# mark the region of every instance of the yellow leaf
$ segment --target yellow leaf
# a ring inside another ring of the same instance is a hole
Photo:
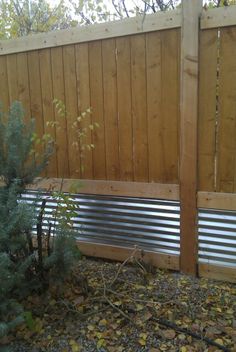
[[[183,345],[180,349],[180,352],[187,352],[187,348],[184,346]]]
[[[218,312],[222,312],[222,309],[220,307],[216,307],[215,311],[216,310]]]
[[[99,339],[97,343],[97,348],[100,348],[104,346],[105,344],[105,340],[103,339]]]
[[[139,337],[140,335],[140,339],[141,338],[144,340],[146,340],[148,335],[145,333],[140,333]]]
[[[224,344],[222,339],[219,338],[215,340],[215,342],[223,346],[223,344]]]
[[[142,346],[146,346],[146,341],[145,340],[141,338],[141,339],[138,340],[139,344]]]
[[[107,324],[107,320],[105,319],[103,319],[99,321],[99,325],[102,326],[106,326]]]
[[[80,346],[77,344],[75,344],[71,346],[72,350],[72,352],[79,352],[80,350]]]
[[[92,325],[88,325],[88,330],[90,331],[92,331],[96,328]]]
[[[144,306],[140,304],[136,304],[136,310],[139,311],[143,310],[144,308]]]

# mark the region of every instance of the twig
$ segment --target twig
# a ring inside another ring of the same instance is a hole
[[[171,328],[177,331],[188,335],[199,340],[201,340],[205,342],[209,345],[211,345],[216,347],[219,349],[220,349],[225,352],[230,352],[230,350],[226,347],[222,345],[219,344],[213,340],[206,337],[200,335],[189,330],[185,328],[182,328],[177,325],[174,323],[162,318],[158,318],[152,317],[151,319],[157,322],[161,325]]]
[[[134,325],[136,325],[134,321],[125,313],[118,307],[110,301],[107,297],[106,295],[105,298],[105,299],[113,309],[117,310],[124,318],[128,320]]]
[[[136,245],[133,251],[130,256],[126,258],[124,262],[120,265],[118,270],[115,276],[110,285],[112,287],[116,281],[119,276],[120,273],[123,268],[126,264],[128,262],[132,259],[138,250],[138,248]]]
[[[104,298],[109,305],[114,309],[118,311],[122,316],[133,324],[135,325],[134,321],[125,313],[118,307],[110,301],[111,300],[107,297],[106,293],[106,289],[107,290],[104,276],[102,270],[101,273],[103,284],[103,292]],[[124,261],[123,265],[125,263]],[[122,267],[118,268],[120,269]],[[128,257],[127,259],[129,259]],[[119,273],[119,269],[118,271]]]

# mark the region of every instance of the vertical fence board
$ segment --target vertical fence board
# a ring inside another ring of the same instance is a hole
[[[216,133],[217,123],[216,108],[217,78],[217,67],[218,45],[218,33],[217,29],[213,29],[209,30],[200,31],[200,53],[199,102],[198,131],[198,189],[202,191],[215,191],[215,165],[216,143]]]
[[[179,59],[180,34],[178,30],[168,30],[163,32],[162,37],[162,95],[161,94],[162,107],[161,111],[162,115],[163,152],[164,180],[166,182],[178,182],[179,176],[178,178],[179,140],[179,88],[180,82],[179,78],[180,74]]]
[[[133,140],[132,121],[131,98],[131,63],[130,40],[129,36],[122,38],[117,38],[116,41],[117,74],[117,110],[119,126],[118,125],[119,137],[119,144],[120,152],[119,150],[120,164],[120,179],[126,181],[132,181],[134,177],[133,172]]]
[[[106,160],[106,172],[108,180],[120,180],[119,151],[118,123],[117,108],[117,84],[116,57],[116,53],[115,40],[113,39],[102,40],[102,49],[103,71],[103,79],[104,101],[104,109],[105,131]]]
[[[235,188],[235,174],[236,152],[236,59],[235,61],[236,53],[236,48],[235,44],[236,40],[236,27],[229,27],[221,30],[220,43],[220,69],[219,104],[220,108],[219,119],[219,139],[218,143],[219,147],[217,177],[217,191],[224,192],[234,192]]]
[[[33,51],[28,53],[28,61],[29,83],[30,105],[31,111],[31,115],[35,120],[35,130],[37,134],[41,139],[44,134],[44,128],[43,115],[42,106],[41,85],[40,72],[39,55],[38,51]],[[44,148],[41,143],[35,146],[36,153],[40,156],[44,152]],[[45,173],[42,174],[45,175]]]
[[[133,157],[134,169],[134,181],[144,181],[148,180],[148,152],[147,129],[147,123],[146,114],[147,110],[146,87],[146,69],[145,46],[145,35],[142,34],[131,37],[131,57],[132,97],[132,105],[133,127],[133,133],[134,153]]]
[[[91,107],[90,97],[89,70],[89,57],[88,44],[86,43],[75,45],[76,61],[77,89],[78,101],[78,108],[80,116],[84,112]],[[82,129],[86,128],[87,130],[86,136],[81,144],[82,148],[84,143],[85,150],[82,152],[81,159],[81,178],[88,179],[93,179],[93,152],[86,149],[85,145],[89,145],[93,143],[92,133],[89,128],[92,120],[90,114],[86,114],[86,118],[81,120],[80,127]]]
[[[54,110],[55,120],[57,124],[56,129],[56,141],[57,155],[57,159],[58,177],[69,177],[68,147],[67,134],[67,122],[65,117],[60,116],[56,110],[55,105],[54,106]],[[53,95],[53,99],[57,99],[65,103],[64,75],[63,72],[63,56],[62,47],[57,48],[52,48],[51,51],[52,76]]]
[[[198,107],[198,49],[199,19],[202,4],[200,0],[194,0],[190,2],[187,0],[183,0],[182,4],[183,12],[181,58],[181,110],[180,165],[180,197],[181,207],[180,224],[181,238],[180,245],[181,251],[180,262],[181,270],[186,273],[195,275],[197,271],[197,179],[197,129]]]
[[[14,101],[18,99],[18,89],[17,70],[17,55],[15,54],[10,54],[12,55],[7,55],[7,68],[8,82],[9,96],[10,104]]]
[[[66,109],[68,113],[67,115],[68,151],[69,169],[70,177],[75,178],[80,178],[80,154],[79,141],[77,137],[75,127],[72,126],[78,116],[77,95],[76,68],[75,57],[75,49],[74,45],[69,45],[64,47],[63,48],[63,65],[64,69],[65,91],[65,101]]]
[[[29,83],[28,67],[27,54],[28,53],[18,53],[17,56],[17,71],[18,91],[18,100],[22,103],[25,115],[25,119],[26,121],[30,121],[31,117],[30,104]]]
[[[93,155],[94,157],[94,163],[93,167],[94,179],[106,179],[106,165],[105,142],[105,132],[104,119],[103,96],[103,88],[102,65],[102,58],[101,41],[97,41],[89,43],[89,54],[90,84],[91,104],[93,111],[92,117],[93,121],[98,123],[100,127],[94,132],[93,137],[95,148]]]
[[[48,126],[47,123],[49,121],[54,121],[53,97],[52,86],[51,62],[50,53],[50,49],[44,49],[39,52],[40,67],[41,89],[42,101],[42,105],[44,125],[44,130],[46,134],[50,134],[54,140],[55,138],[55,127]],[[57,157],[55,152],[51,158],[49,164],[47,168],[46,173],[48,177],[57,177],[58,173],[57,172]]]
[[[147,108],[148,130],[149,165],[149,182],[162,182],[165,178],[165,170],[163,162],[163,146],[164,142],[163,137],[163,116],[161,108],[161,78],[162,74],[161,45],[162,34],[159,32],[157,33],[153,32],[146,35],[146,49],[147,71]]]
[[[3,111],[7,111],[9,106],[9,94],[7,71],[7,65],[6,56],[0,56],[0,101],[2,104]]]

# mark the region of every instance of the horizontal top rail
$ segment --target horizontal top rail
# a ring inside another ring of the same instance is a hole
[[[64,45],[87,42],[97,40],[117,37],[154,31],[181,27],[181,12],[178,8],[178,10],[163,12],[141,16],[104,23],[77,27],[70,29],[61,30],[31,35],[15,39],[0,41],[0,55],[4,55],[13,53],[22,52]]]
[[[232,26],[236,25],[236,5],[229,5],[231,6],[227,6],[218,8],[203,10],[201,18],[201,29],[219,28],[221,27]]]

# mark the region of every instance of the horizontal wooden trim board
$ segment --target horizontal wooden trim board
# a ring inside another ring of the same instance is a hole
[[[232,282],[232,283],[236,283],[236,268],[223,266],[216,265],[204,264],[200,263],[198,267],[199,271],[199,276],[202,277],[218,280]]]
[[[198,192],[198,207],[201,208],[219,209],[226,210],[236,210],[236,193],[229,193],[209,192]]]
[[[179,186],[175,184],[162,184],[154,183],[134,182],[91,180],[63,179],[62,191],[67,192],[73,192],[73,189],[75,189],[74,185],[81,184],[81,186],[78,193],[87,194],[110,195],[115,196],[123,196],[132,197],[151,198],[160,199],[175,200],[179,200]],[[56,190],[60,190],[61,186],[61,178],[43,178],[41,179],[36,179],[35,183],[27,188],[31,189]]]
[[[201,29],[219,28],[220,27],[232,26],[236,25],[236,5],[230,5],[232,6],[228,6],[212,9],[203,10],[200,23]]]
[[[0,41],[0,55],[3,55],[13,53],[22,52],[58,46],[86,42],[102,39],[111,38],[135,34],[181,27],[181,10],[172,10],[174,11],[163,12],[142,16],[104,23],[77,27],[70,29],[49,32],[47,33],[42,33],[20,38]]]
[[[123,261],[127,259],[131,255],[135,248],[128,248],[108,245],[98,244],[81,241],[77,241],[79,248],[84,255],[89,256],[110,259],[116,261]],[[170,255],[149,251],[138,249],[134,256],[138,259],[142,259],[143,261],[156,267],[167,269],[175,270],[179,270],[179,256]]]

